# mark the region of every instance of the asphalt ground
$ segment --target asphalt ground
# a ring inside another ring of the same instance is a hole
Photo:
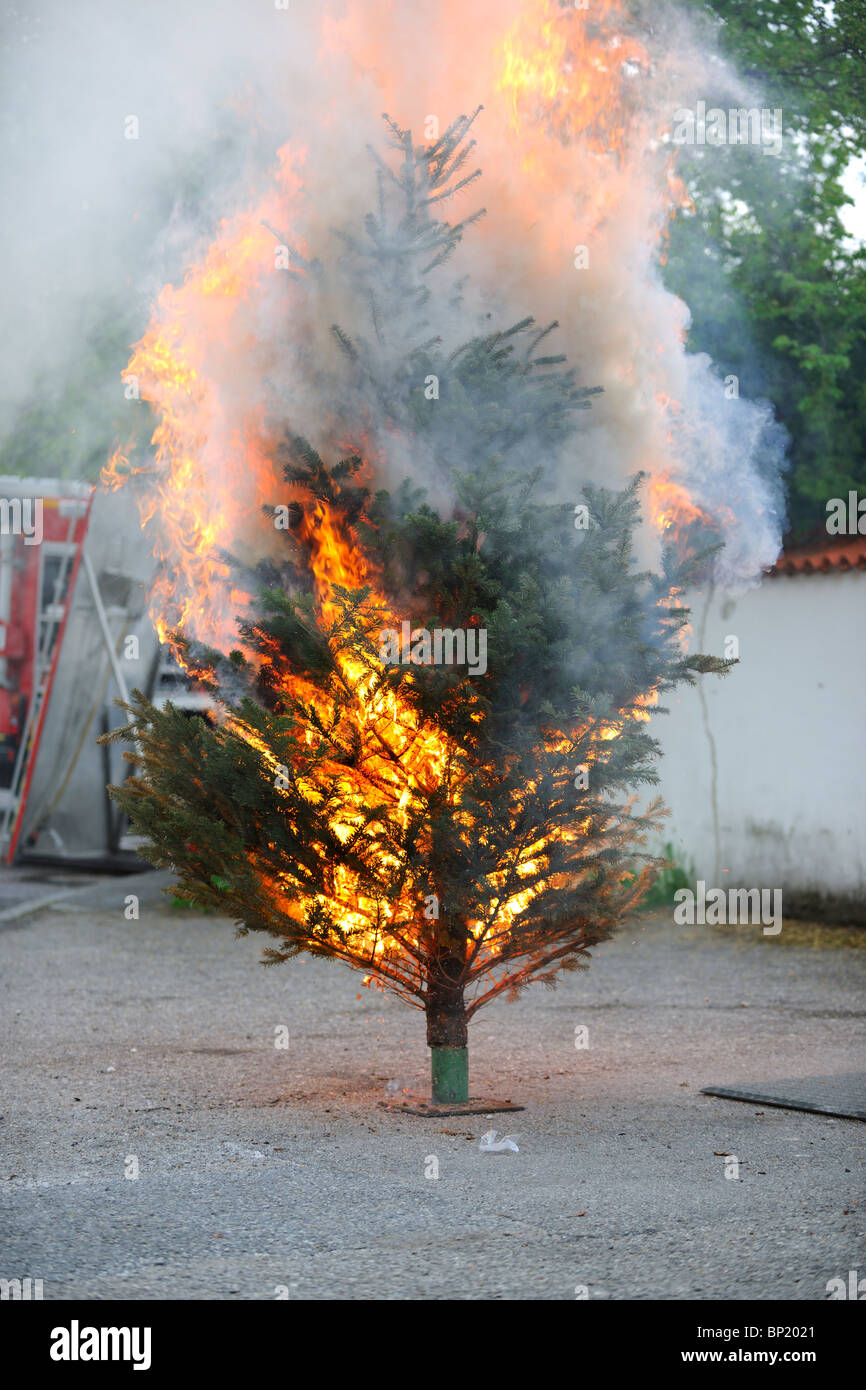
[[[379,1102],[428,1085],[423,1014],[367,987],[343,965],[306,959],[266,970],[258,964],[262,940],[236,938],[231,923],[170,905],[155,874],[132,879],[88,880],[42,911],[0,920],[0,964],[4,1060],[0,1130],[0,1277],[43,1279],[44,1299],[575,1299],[828,1299],[827,1282],[866,1268],[863,1240],[863,1123],[701,1095],[701,1086],[843,1073],[863,1069],[864,932],[785,921],[780,937],[764,937],[759,927],[676,927],[669,917],[641,917],[595,951],[591,970],[483,1009],[470,1027],[471,1091],[524,1104],[521,1114],[428,1119],[385,1112]],[[519,1152],[482,1153],[481,1136],[489,1130],[515,1135]],[[124,919],[124,897],[140,895],[140,920]]]

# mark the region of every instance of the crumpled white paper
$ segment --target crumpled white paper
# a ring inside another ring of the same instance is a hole
[[[505,1135],[499,1140],[495,1139],[498,1132],[494,1129],[485,1133],[481,1138],[479,1147],[480,1152],[495,1153],[508,1151],[519,1152],[515,1135]]]

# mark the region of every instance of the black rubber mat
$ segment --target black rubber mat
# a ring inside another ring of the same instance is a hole
[[[732,1086],[707,1086],[701,1089],[703,1094],[741,1101],[862,1120],[866,1120],[866,1071],[828,1076],[805,1077]]]

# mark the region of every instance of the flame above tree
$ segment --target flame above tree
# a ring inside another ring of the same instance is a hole
[[[213,243],[179,286],[167,285],[156,302],[148,331],[134,350],[125,372],[157,415],[153,462],[144,466],[141,510],[162,569],[152,598],[153,617],[162,638],[179,629],[201,641],[223,647],[235,638],[235,612],[244,595],[232,587],[223,552],[246,546],[261,550],[260,508],[272,501],[282,481],[274,471],[263,382],[280,373],[257,325],[278,313],[295,322],[299,344],[309,324],[310,260],[304,232],[307,208],[318,187],[314,170],[305,188],[306,150],[287,144],[280,150],[272,188],[249,209],[223,222]],[[490,106],[507,134],[509,178],[497,187],[501,227],[530,223],[543,237],[535,247],[545,278],[560,280],[572,221],[583,239],[602,236],[637,199],[647,201],[647,239],[664,241],[669,218],[689,201],[674,172],[674,153],[646,95],[656,64],[621,0],[599,0],[586,10],[542,0],[525,0],[514,20],[504,8],[503,31],[484,45],[492,52]],[[695,450],[675,420],[662,344],[642,365],[656,387],[627,404],[646,413],[646,444],[639,466],[668,487],[665,507],[648,506],[648,517],[661,532],[688,528],[696,512],[723,532],[730,515],[697,500],[684,475],[684,458]],[[351,41],[361,70],[382,72],[387,54],[371,46],[371,29],[349,4],[342,28],[323,12],[323,53]],[[539,219],[537,211],[579,178],[579,200],[569,218]],[[359,435],[358,420],[335,405],[326,426],[328,442]],[[114,486],[135,471],[119,450],[102,477]],[[381,421],[372,421],[363,454],[372,461],[391,441],[379,439]],[[503,253],[501,234],[490,250],[494,264]],[[307,394],[302,380],[291,387],[296,398]],[[275,273],[276,254],[283,253],[284,273]],[[445,23],[456,23],[446,3]],[[623,378],[632,366],[619,363]]]

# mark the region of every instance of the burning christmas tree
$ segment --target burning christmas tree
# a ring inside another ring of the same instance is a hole
[[[558,327],[524,320],[495,330],[465,281],[454,282],[449,261],[479,211],[456,223],[436,219],[439,208],[479,177],[469,171],[471,118],[460,118],[438,139],[422,145],[389,120],[391,156],[375,155],[377,202],[362,226],[340,231],[340,302],[364,307],[352,326],[333,325],[343,419],[355,411],[354,432],[341,442],[331,421],[313,443],[286,427],[276,403],[256,428],[255,453],[269,460],[259,491],[264,560],[209,552],[236,616],[236,645],[221,652],[176,629],[172,640],[219,703],[210,723],[134,695],[121,736],[135,742],[136,774],[111,792],[148,842],[147,857],[174,868],[182,896],[273,938],[265,962],[282,963],[304,952],[343,961],[426,1014],[435,1104],[468,1102],[467,1025],[480,1006],[579,967],[641,898],[653,869],[640,847],[661,812],[656,802],[639,814],[633,791],[657,780],[648,711],[673,687],[731,663],[685,652],[684,558],[666,549],[658,574],[638,567],[633,551],[641,477],[619,491],[587,485],[581,503],[558,495],[549,462],[570,440],[579,452],[579,423],[597,389],[581,386],[562,354],[548,350]],[[195,454],[195,432],[184,413],[200,386],[176,363],[157,451]],[[326,303],[329,268],[276,235],[292,273]],[[160,379],[172,340],[164,325],[132,358],[143,381]],[[430,463],[429,490],[408,477],[386,490],[374,484],[411,454]],[[443,301],[467,329],[455,342],[436,330]],[[260,249],[261,219],[248,235]]]

